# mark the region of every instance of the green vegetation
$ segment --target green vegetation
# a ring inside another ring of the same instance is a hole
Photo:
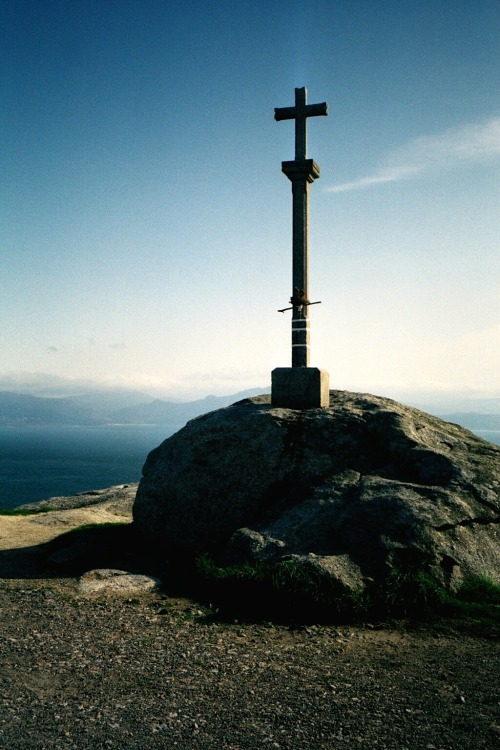
[[[143,548],[143,541],[136,537],[133,522],[113,522],[84,524],[57,537],[47,544],[47,555],[66,548],[73,551],[64,564],[68,571],[81,572],[92,567],[114,567],[122,560],[140,565],[146,560],[165,579],[169,595],[189,596],[218,612],[220,617],[279,622],[342,622],[397,617],[420,619],[436,616],[466,618],[489,628],[500,625],[500,587],[484,576],[466,579],[456,592],[452,593],[430,574],[430,563],[426,558],[394,559],[382,582],[369,584],[365,591],[347,593],[312,563],[291,557],[276,563],[263,563],[223,566],[206,554],[196,560],[180,559],[167,561],[161,552]],[[0,515],[25,516],[52,510],[48,507],[35,510],[24,509],[0,509]]]
[[[412,568],[405,570],[395,567],[390,570],[378,591],[372,593],[372,604],[374,608],[387,611],[390,615],[399,616],[412,616],[419,615],[424,616],[435,610],[442,605],[447,594],[442,586],[429,574],[420,570]]]
[[[476,577],[465,581],[459,589],[456,595],[448,604],[456,614],[462,614],[471,617],[494,622],[500,623],[500,587],[487,578]]]
[[[266,572],[270,567],[262,563],[254,565],[246,564],[239,566],[235,566],[221,567],[217,566],[213,559],[207,555],[202,555],[196,561],[196,568],[198,573],[203,577],[208,579],[212,578],[216,580],[237,580],[249,582],[250,581],[262,581]]]
[[[0,516],[29,516],[47,512],[54,511],[54,508],[47,506],[43,506],[35,509],[11,508],[4,508],[0,507]]]
[[[191,583],[195,582],[195,595],[211,602],[223,614],[285,621],[350,621],[371,618],[400,617],[420,619],[436,616],[465,617],[497,624],[500,619],[500,587],[487,579],[475,578],[465,581],[455,595],[449,592],[427,572],[413,568],[407,572],[394,568],[388,573],[383,584],[359,593],[346,593],[337,588],[315,568],[293,559],[284,560],[275,564],[262,563],[223,567],[206,555],[197,559]]]
[[[380,595],[374,602],[375,607],[380,607],[390,614],[398,616],[427,617],[436,614],[448,616],[465,616],[495,622],[500,622],[500,587],[487,578],[473,577],[465,580],[455,594],[446,589],[427,572],[419,571],[403,574],[399,571],[394,571],[386,580],[386,584]]]
[[[457,596],[461,601],[466,602],[489,604],[493,605],[500,606],[500,587],[493,583],[490,579],[483,577],[474,577],[463,583],[458,591]]]
[[[209,600],[223,613],[234,612],[241,616],[278,621],[311,621],[340,620],[361,618],[367,609],[366,597],[362,594],[345,595],[316,569],[292,558],[283,560],[275,564],[262,563],[223,567],[218,565],[207,555],[197,559],[194,573],[196,593]]]

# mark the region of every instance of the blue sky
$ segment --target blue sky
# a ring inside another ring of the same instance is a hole
[[[328,101],[330,116],[308,120],[309,155],[319,163],[322,177],[312,185],[310,217],[310,295],[323,303],[311,309],[311,364],[329,370],[331,386],[397,396],[405,390],[465,391],[500,395],[500,179],[500,5],[494,1],[348,2],[219,2],[135,0],[2,0],[0,7],[1,172],[0,177],[0,388],[33,375],[131,387],[164,395],[193,397],[268,385],[273,367],[290,365],[290,318],[276,311],[287,304],[291,291],[291,190],[280,161],[293,158],[293,123],[273,121],[274,108],[293,105],[295,86],[307,86],[310,102]]]

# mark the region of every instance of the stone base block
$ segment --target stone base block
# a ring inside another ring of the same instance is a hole
[[[329,407],[329,375],[326,371],[310,367],[296,368],[275,368],[272,372],[272,384],[271,401],[273,406],[294,409],[303,409]]]

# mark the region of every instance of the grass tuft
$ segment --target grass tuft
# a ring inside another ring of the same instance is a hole
[[[221,567],[211,557],[204,555],[197,559],[194,573],[196,594],[213,602],[222,614],[283,621],[358,621],[368,618],[402,617],[416,619],[426,619],[434,616],[465,617],[488,624],[498,623],[500,612],[500,588],[487,579],[473,578],[467,580],[456,594],[449,593],[428,571],[412,566],[406,571],[393,567],[382,584],[362,592],[349,593],[336,587],[312,567],[293,559],[286,559],[274,564],[260,563]]]
[[[466,602],[480,603],[486,605],[500,606],[500,587],[486,577],[475,576],[465,581],[460,587],[457,593],[456,597],[459,601]]]
[[[194,574],[198,584],[197,593],[214,604],[222,614],[249,619],[302,622],[355,619],[361,617],[366,611],[366,598],[362,593],[347,594],[332,585],[331,581],[312,567],[294,559],[286,559],[274,564],[262,563],[223,567],[216,564],[211,557],[204,555],[197,559]]]

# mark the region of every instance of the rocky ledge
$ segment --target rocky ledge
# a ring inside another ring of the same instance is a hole
[[[269,396],[254,397],[194,419],[148,455],[133,509],[135,527],[152,544],[162,548],[168,557],[210,555],[221,565],[260,564],[278,565],[287,560],[323,579],[338,592],[361,593],[369,587],[382,585],[389,575],[424,571],[452,591],[466,578],[480,576],[500,583],[499,519],[500,515],[500,448],[462,428],[386,398],[341,391],[331,391],[329,408],[300,411],[272,407]]]

